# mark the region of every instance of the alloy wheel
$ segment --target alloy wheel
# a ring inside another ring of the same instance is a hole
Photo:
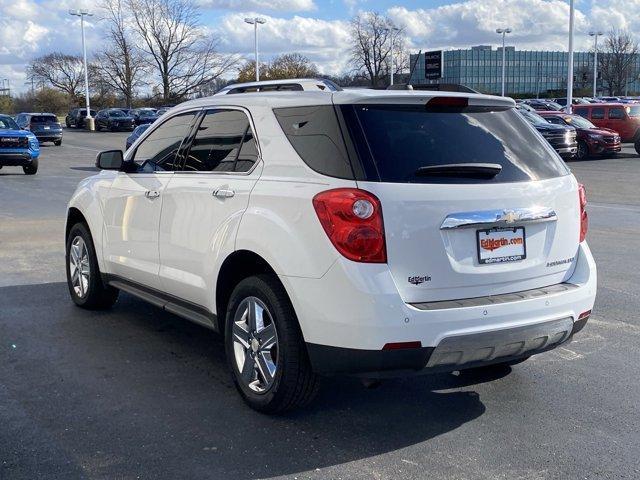
[[[86,244],[81,236],[76,236],[71,243],[69,251],[69,267],[72,286],[76,295],[80,298],[84,298],[88,292],[90,277],[90,267],[88,250]]]
[[[240,380],[255,393],[265,393],[273,385],[277,370],[278,348],[278,341],[276,329],[272,316],[265,304],[256,297],[247,297],[239,305],[234,316],[232,336],[235,361]]]

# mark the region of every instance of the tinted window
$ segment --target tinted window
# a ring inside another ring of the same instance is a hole
[[[593,107],[591,111],[591,118],[594,119],[604,119],[604,108],[600,107]]]
[[[589,109],[587,108],[574,108],[573,112],[578,115],[585,118],[589,118]]]
[[[120,110],[112,110],[107,113],[110,117],[122,117],[126,116],[125,112],[124,112]]]
[[[16,123],[11,117],[5,116],[0,116],[0,129],[4,129],[15,130],[19,129],[18,125]]]
[[[624,119],[625,117],[625,112],[623,108],[610,108],[608,114],[608,118],[611,119]]]
[[[195,115],[194,113],[185,113],[173,117],[169,119],[157,128],[138,146],[134,155],[133,160],[139,163],[144,163],[143,169],[151,171],[156,170],[176,170],[178,166],[177,154],[180,146],[183,140],[188,134]]]
[[[561,118],[553,116],[549,116],[551,117],[544,117],[548,122],[554,124],[563,125],[564,123],[564,122]]]
[[[354,176],[335,111],[332,106],[311,106],[309,107],[298,107],[273,109],[278,121],[289,141],[298,154],[309,167],[322,174],[334,177],[352,179]]]
[[[373,163],[374,169],[366,168],[368,177],[374,170],[377,178],[368,178],[375,181],[402,183],[446,183],[513,182],[546,179],[568,174],[567,168],[545,141],[541,139],[523,117],[513,109],[488,111],[483,109],[427,110],[423,107],[395,105],[346,105],[340,107],[351,135],[355,139],[357,150],[363,164]],[[463,163],[497,163],[503,168],[496,176],[490,179],[418,175],[420,167]]]
[[[258,158],[254,140],[249,125],[248,117],[242,112],[235,110],[215,110],[207,112],[199,127],[185,162],[185,171],[202,171],[206,172],[217,171],[228,172],[249,170]]]
[[[53,115],[35,115],[31,117],[31,123],[43,123],[58,122],[57,117]]]

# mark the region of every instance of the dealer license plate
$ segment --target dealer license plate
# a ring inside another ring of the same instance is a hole
[[[480,264],[502,263],[507,262],[518,261],[526,258],[526,254],[525,231],[524,227],[516,227],[512,228],[499,228],[480,230],[477,231],[477,237],[478,259]]]

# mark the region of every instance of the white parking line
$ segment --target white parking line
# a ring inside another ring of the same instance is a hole
[[[622,206],[614,204],[602,204],[591,202],[589,202],[587,206],[592,207],[619,210],[625,211],[638,212],[640,213],[640,206],[634,208],[634,206],[630,205],[624,205]]]

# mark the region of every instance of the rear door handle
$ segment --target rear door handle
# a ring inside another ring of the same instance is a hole
[[[213,195],[218,198],[229,198],[233,197],[236,193],[232,190],[228,189],[219,189],[215,191],[214,190]]]
[[[145,192],[145,196],[150,199],[152,199],[156,198],[160,196],[160,192],[155,190],[148,190]]]

